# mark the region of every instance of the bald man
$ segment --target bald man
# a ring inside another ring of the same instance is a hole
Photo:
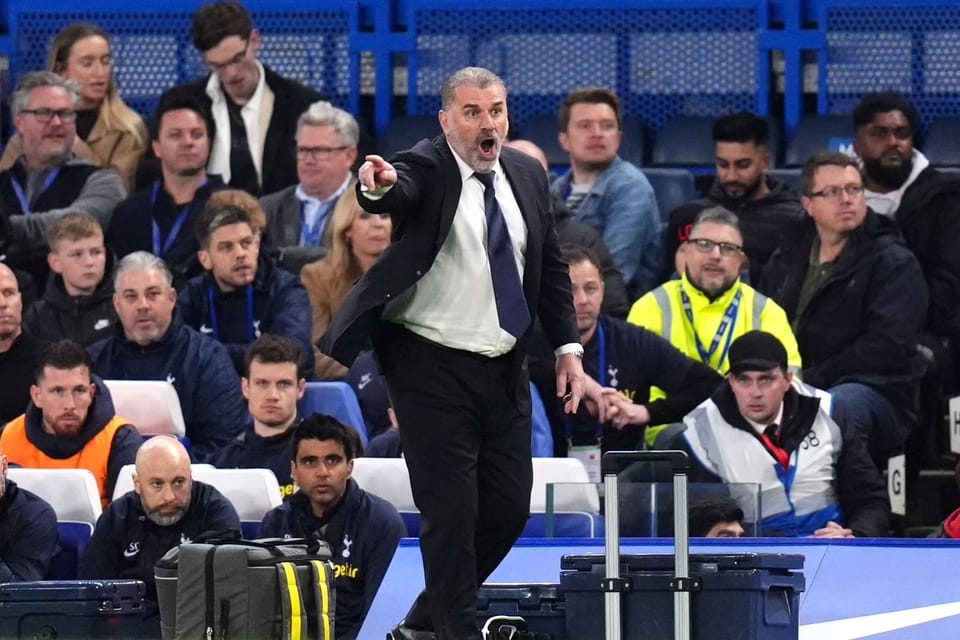
[[[3,382],[0,386],[0,427],[23,413],[30,400],[30,388],[34,379],[34,370],[44,344],[43,342],[23,332],[21,319],[23,306],[20,290],[15,276],[12,270],[0,261],[0,378]]]
[[[156,436],[145,441],[137,453],[135,464],[134,489],[111,503],[100,518],[80,566],[80,576],[86,578],[126,578],[143,580],[147,585],[144,620],[145,627],[154,627],[159,638],[159,619],[154,578],[154,565],[171,547],[194,539],[205,531],[241,528],[239,518],[232,504],[214,487],[192,480],[189,454],[177,439],[167,436]]]

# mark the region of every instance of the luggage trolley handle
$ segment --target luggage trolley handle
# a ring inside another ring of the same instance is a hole
[[[690,620],[690,591],[697,586],[689,578],[689,545],[687,499],[687,472],[689,468],[689,457],[685,451],[613,451],[603,454],[601,466],[604,484],[605,550],[606,573],[602,585],[605,601],[605,618],[606,640],[621,640],[621,602],[620,593],[631,590],[630,580],[620,577],[618,474],[626,465],[635,462],[669,462],[672,470],[674,492],[675,574],[670,586],[674,593],[674,636],[676,640],[687,640],[691,637]]]

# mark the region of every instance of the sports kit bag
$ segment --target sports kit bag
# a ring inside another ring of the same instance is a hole
[[[217,532],[173,548],[158,561],[155,572],[163,640],[215,638],[219,640],[261,639],[294,640],[332,640],[334,631],[335,593],[330,549],[326,542],[310,539],[275,539],[241,540],[238,532]]]

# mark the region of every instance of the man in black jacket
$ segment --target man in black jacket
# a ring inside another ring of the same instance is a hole
[[[804,365],[803,382],[828,391],[835,395],[836,415],[841,426],[858,428],[866,437],[873,457],[881,467],[885,456],[900,448],[916,421],[917,382],[925,367],[917,347],[927,308],[927,289],[918,261],[904,245],[892,221],[869,210],[865,201],[863,184],[857,162],[844,154],[826,151],[809,158],[803,170],[803,205],[811,218],[792,243],[782,246],[770,260],[760,288],[783,306],[793,326]]]
[[[768,150],[769,126],[765,119],[750,113],[738,113],[721,117],[714,122],[713,133],[717,174],[707,197],[680,206],[670,213],[664,253],[664,278],[675,271],[675,256],[677,248],[689,239],[689,233],[697,216],[706,209],[719,205],[735,213],[739,219],[744,251],[749,260],[748,270],[754,281],[772,254],[805,218],[797,193],[786,184],[766,174],[771,162],[771,156]]]
[[[852,113],[855,132],[854,149],[861,160],[867,205],[875,212],[893,218],[897,223],[907,246],[918,259],[928,286],[930,296],[924,343],[934,351],[947,392],[957,389],[960,358],[960,253],[956,249],[956,239],[960,234],[960,182],[937,171],[914,145],[920,117],[911,103],[893,91],[866,95]]]
[[[155,436],[144,443],[137,453],[134,489],[115,500],[108,506],[98,521],[93,535],[80,564],[79,574],[85,578],[123,578],[143,580],[147,586],[144,614],[145,622],[159,630],[158,610],[154,570],[155,563],[173,546],[194,540],[204,532],[240,528],[239,517],[233,505],[214,487],[192,480],[190,458],[182,444],[173,437]]]
[[[208,172],[219,175],[232,187],[242,189],[256,196],[273,193],[297,182],[296,162],[294,141],[297,118],[314,102],[324,98],[321,93],[279,75],[261,63],[256,57],[262,44],[260,33],[253,27],[251,16],[241,3],[228,0],[203,5],[194,13],[190,33],[194,46],[211,72],[208,76],[170,89],[164,95],[180,93],[204,100],[212,113],[216,128],[208,168]]]
[[[43,580],[46,576],[57,548],[58,529],[56,515],[50,505],[34,494],[18,487],[12,480],[7,479],[8,463],[6,455],[0,453],[0,579],[1,583]]]

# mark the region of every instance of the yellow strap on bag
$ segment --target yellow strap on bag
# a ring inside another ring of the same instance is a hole
[[[329,564],[319,560],[310,560],[314,580],[315,598],[317,609],[318,634],[320,639],[326,639],[333,638],[332,628],[331,585],[328,579],[330,575]]]
[[[295,564],[288,562],[281,562],[277,564],[282,614],[282,632],[281,639],[286,640],[304,640],[304,629],[306,625],[306,616]]]

